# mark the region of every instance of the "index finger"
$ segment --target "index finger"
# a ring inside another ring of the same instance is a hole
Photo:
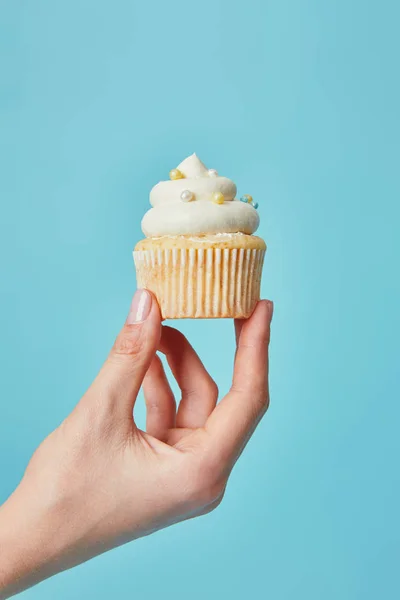
[[[270,326],[273,310],[273,303],[265,300],[259,302],[252,316],[243,323],[238,339],[234,370],[233,380],[231,389],[209,417],[205,428],[211,436],[214,447],[223,461],[228,461],[231,467],[233,462],[237,459],[268,407],[269,401],[268,372],[268,349],[270,337]]]

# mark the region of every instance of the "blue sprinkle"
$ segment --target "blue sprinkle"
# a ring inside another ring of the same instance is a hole
[[[245,202],[243,203],[248,203],[248,198],[246,196],[242,196],[240,199],[240,201]]]
[[[259,203],[254,201],[253,200],[252,205],[255,209],[258,209],[259,204],[257,204]]]

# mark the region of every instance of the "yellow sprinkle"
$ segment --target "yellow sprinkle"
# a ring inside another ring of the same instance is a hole
[[[212,201],[215,203],[219,204],[223,204],[224,202],[224,197],[223,193],[219,192],[214,192],[212,196]]]
[[[253,197],[252,196],[248,194],[244,194],[242,197],[247,203],[251,203],[253,201]]]
[[[169,175],[171,180],[176,180],[185,178],[184,174],[179,170],[178,169],[174,169],[170,171]]]

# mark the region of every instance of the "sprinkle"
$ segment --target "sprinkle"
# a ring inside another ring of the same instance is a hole
[[[245,203],[250,203],[250,205],[253,201],[253,199],[251,195],[245,194],[240,198],[240,202],[241,201]]]
[[[208,172],[207,171],[209,177],[218,177],[218,174],[217,170],[213,169],[209,169]]]
[[[188,190],[183,190],[180,196],[180,197],[183,202],[190,202],[194,200],[195,199],[195,195],[192,191]]]
[[[212,195],[212,201],[217,204],[223,204],[224,202],[224,197],[223,193],[219,192],[214,192]]]
[[[257,203],[259,202],[253,201],[252,200],[251,205],[256,209],[258,209],[259,204]]]
[[[185,178],[184,174],[178,169],[174,169],[170,171],[169,175],[171,180],[177,180]]]

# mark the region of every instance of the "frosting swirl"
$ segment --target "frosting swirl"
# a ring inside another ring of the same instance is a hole
[[[220,233],[240,233],[251,234],[255,232],[259,224],[258,212],[250,203],[242,202],[236,199],[236,186],[229,178],[218,176],[216,171],[208,169],[194,153],[181,163],[174,172],[178,178],[173,180],[159,182],[150,192],[150,203],[153,207],[145,215],[142,221],[142,229],[146,237],[151,237],[181,235],[198,235]]]

